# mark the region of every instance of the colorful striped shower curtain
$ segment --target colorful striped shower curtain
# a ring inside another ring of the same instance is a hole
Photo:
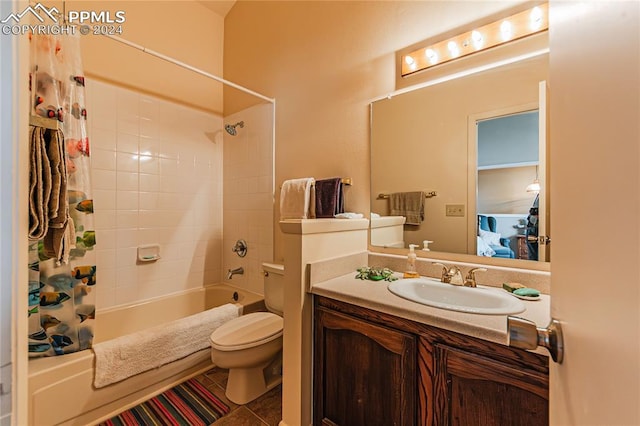
[[[58,123],[61,133],[38,127],[31,127],[30,212],[45,210],[44,223],[35,223],[30,213],[30,231],[40,226],[47,228],[46,235],[36,237],[30,232],[29,266],[29,352],[31,357],[60,355],[91,348],[95,313],[95,292],[96,276],[95,235],[93,224],[93,201],[90,178],[89,140],[87,134],[87,115],[79,36],[65,35],[32,35],[30,42],[31,55],[30,86],[32,107],[30,115],[48,118]],[[46,174],[48,167],[56,172],[50,175],[57,179],[58,186],[45,180],[44,194],[49,187],[53,187],[51,201],[56,188],[59,193],[55,194],[57,219],[51,219],[51,205],[33,205],[33,194],[43,194],[42,188],[33,183]],[[61,157],[54,168],[50,159]],[[42,150],[33,149],[40,143]],[[60,148],[55,154],[54,144]]]

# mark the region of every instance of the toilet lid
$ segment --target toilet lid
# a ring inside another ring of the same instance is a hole
[[[212,333],[210,338],[212,346],[224,350],[235,350],[240,349],[245,346],[252,347],[276,339],[282,335],[283,327],[283,318],[275,314],[268,312],[258,312],[244,315],[227,322],[219,327]]]

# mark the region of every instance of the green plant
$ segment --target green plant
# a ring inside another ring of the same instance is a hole
[[[357,269],[358,273],[355,278],[365,280],[369,280],[378,281],[382,280],[389,281],[394,281],[398,279],[397,277],[393,276],[394,271],[390,270],[389,268],[367,267],[362,267]]]

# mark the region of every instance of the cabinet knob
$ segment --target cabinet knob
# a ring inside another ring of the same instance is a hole
[[[554,362],[562,364],[564,352],[564,347],[561,323],[553,318],[546,328],[538,328],[535,323],[529,320],[518,317],[508,316],[507,321],[507,330],[509,337],[509,346],[528,350],[535,349],[539,346],[547,348]]]

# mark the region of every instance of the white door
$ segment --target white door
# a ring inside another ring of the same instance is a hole
[[[548,106],[548,86],[546,80],[539,83],[538,109],[539,113],[538,128],[538,179],[540,186],[538,210],[538,261],[546,262],[550,260],[550,248],[548,239],[550,236],[550,196],[548,188],[549,176],[549,164],[548,135],[549,131],[548,120],[549,113]]]
[[[561,322],[564,334],[565,358],[562,364],[552,363],[550,375],[550,420],[552,425],[640,425],[640,419],[640,151],[640,1],[621,2],[597,1],[571,2],[552,0],[550,7],[550,126],[552,222],[551,233],[553,242],[552,281],[552,316]]]

